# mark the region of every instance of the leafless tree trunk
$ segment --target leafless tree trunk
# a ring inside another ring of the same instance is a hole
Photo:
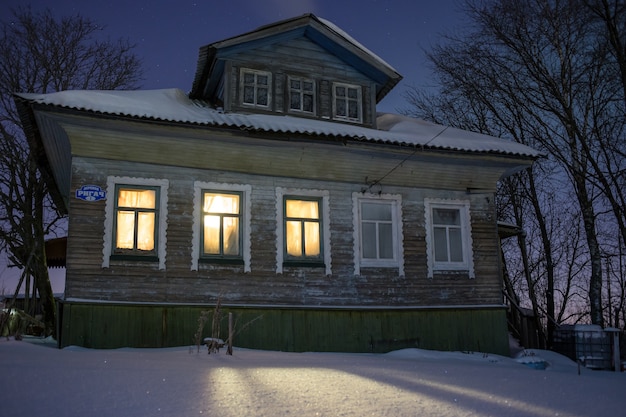
[[[90,20],[77,15],[59,19],[54,18],[49,10],[37,13],[27,7],[15,11],[0,23],[0,249],[5,250],[10,261],[23,269],[27,275],[33,277],[33,285],[39,294],[42,304],[47,334],[55,334],[55,305],[45,257],[45,239],[58,233],[59,224],[66,207],[56,207],[48,196],[47,182],[38,169],[27,145],[14,104],[12,95],[17,92],[46,93],[70,89],[134,89],[141,76],[141,63],[133,53],[134,45],[122,40],[115,42],[99,38],[103,28]]]
[[[572,219],[580,219],[586,244],[585,262],[571,258],[558,264],[553,255],[544,257],[546,308],[549,322],[572,314],[561,307],[557,313],[555,298],[558,294],[553,269],[580,275],[579,266],[583,264],[588,276],[586,288],[588,303],[586,313],[593,323],[604,324],[603,279],[602,259],[608,247],[618,247],[603,230],[617,229],[625,240],[626,175],[625,100],[626,13],[623,0],[594,0],[531,0],[523,2],[512,0],[497,0],[489,2],[470,1],[466,11],[473,25],[470,33],[448,38],[429,54],[440,88],[438,97],[426,95],[416,88],[407,93],[411,114],[429,118],[445,116],[455,121],[454,125],[510,138],[543,150],[547,155],[547,161],[557,162],[563,174],[553,178],[552,192],[564,202],[568,195],[574,196],[572,203],[561,208]],[[554,254],[554,250],[565,250],[571,256],[581,256],[580,247],[570,246],[566,236],[559,242],[552,241],[555,237],[540,220],[543,214],[559,215],[534,204],[539,200],[532,194],[534,177],[529,175],[525,189],[531,193],[527,197],[546,253]],[[582,286],[568,280],[564,290],[577,293]],[[571,232],[578,236],[578,226],[571,225]],[[553,330],[548,326],[548,339]]]

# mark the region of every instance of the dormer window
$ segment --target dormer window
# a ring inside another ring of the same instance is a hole
[[[241,69],[240,84],[240,90],[242,105],[263,108],[269,108],[271,100],[271,74],[270,72],[247,69]]]
[[[362,122],[362,95],[360,86],[342,83],[333,83],[333,115],[335,119],[353,122]]]
[[[309,79],[294,77],[289,77],[288,81],[289,89],[289,111],[315,114],[315,82]]]

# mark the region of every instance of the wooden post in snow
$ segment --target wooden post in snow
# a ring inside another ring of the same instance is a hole
[[[233,316],[232,312],[228,312],[228,333],[229,331],[228,342],[227,353],[228,355],[232,355],[233,334]]]

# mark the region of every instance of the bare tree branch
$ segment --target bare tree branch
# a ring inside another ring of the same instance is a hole
[[[70,89],[134,89],[141,78],[141,62],[133,52],[134,46],[125,40],[111,41],[104,38],[102,28],[89,19],[77,15],[55,19],[50,11],[34,12],[29,8],[17,9],[6,21],[0,22],[0,249],[5,250],[9,261],[22,268],[27,276],[32,276],[44,308],[44,320],[47,334],[54,334],[56,328],[54,300],[48,274],[45,253],[45,239],[64,231],[58,230],[62,223],[59,211],[49,196],[44,175],[38,168],[27,144],[13,100],[13,92],[47,93]]]

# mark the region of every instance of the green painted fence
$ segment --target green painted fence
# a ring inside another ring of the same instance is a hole
[[[257,349],[287,351],[384,352],[405,348],[417,348],[438,350],[486,352],[509,355],[508,337],[505,311],[503,307],[402,308],[361,308],[355,309],[337,308],[263,307],[222,306],[221,338],[228,338],[228,312],[233,314],[235,325],[234,346]],[[60,321],[59,336],[59,347],[75,345],[93,348],[144,347],[164,347],[193,345],[201,311],[209,311],[214,315],[214,306],[180,305],[142,305],[64,301],[59,304]],[[211,318],[203,329],[203,337],[211,336]]]

